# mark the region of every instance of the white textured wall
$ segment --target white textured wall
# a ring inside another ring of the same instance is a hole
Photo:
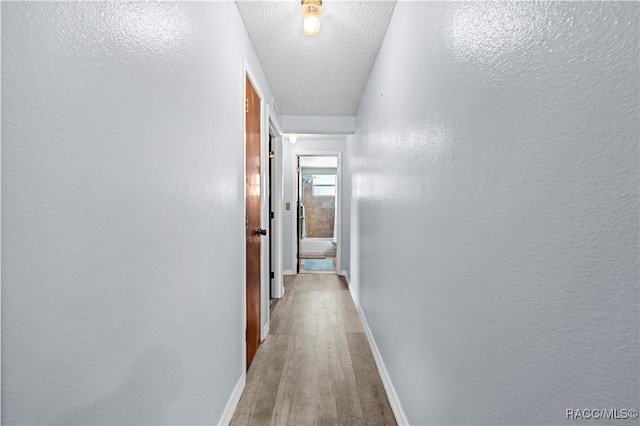
[[[286,115],[282,117],[282,131],[285,133],[300,133],[310,135],[325,135],[329,134],[334,135],[353,134],[355,130],[355,116],[296,116]]]
[[[299,136],[296,144],[291,145],[285,137],[283,144],[283,184],[284,202],[291,202],[291,211],[283,210],[283,270],[296,272],[295,256],[296,220],[297,185],[295,169],[296,165],[296,156],[312,153],[318,154],[324,152],[345,153],[345,136]],[[341,176],[342,242],[341,269],[345,271],[345,265],[349,265],[349,246],[345,242],[345,235],[350,234],[349,221],[345,219],[345,210],[350,202],[350,195],[348,186],[349,172],[344,163],[346,157],[342,154],[343,164]]]
[[[639,408],[638,173],[639,104],[639,3],[523,2],[495,3],[399,2],[357,114],[357,133],[346,142],[352,170],[352,277],[362,306],[405,411],[411,424],[566,424],[566,408]],[[638,424],[636,420],[614,420],[610,424]]]
[[[120,3],[116,2],[28,3],[2,4],[2,424],[216,424],[242,371],[242,307],[244,232],[243,204],[242,56],[246,56],[270,102],[268,88],[234,3]]]

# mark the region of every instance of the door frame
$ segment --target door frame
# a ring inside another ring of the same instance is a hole
[[[275,166],[272,172],[273,184],[269,183],[275,190],[272,196],[275,226],[276,233],[271,235],[275,240],[275,252],[272,254],[274,259],[274,273],[275,277],[273,282],[272,293],[275,299],[284,297],[283,272],[283,207],[284,203],[283,178],[283,157],[284,153],[282,128],[279,123],[278,115],[270,105],[266,105],[267,112],[269,132],[273,137],[272,143],[275,156]]]
[[[342,243],[342,199],[343,195],[342,180],[342,151],[316,151],[318,150],[306,151],[303,149],[296,149],[293,154],[292,171],[293,180],[296,184],[292,185],[293,190],[291,200],[298,200],[298,188],[299,184],[296,179],[296,172],[299,157],[312,156],[333,156],[337,157],[337,175],[336,188],[338,195],[336,198],[337,231],[336,264],[336,275],[344,275],[341,269]],[[296,265],[298,261],[297,257],[299,250],[297,243],[297,224],[298,220],[296,211],[296,216],[292,223],[292,265]],[[300,142],[300,134],[298,139]]]
[[[265,100],[264,93],[258,81],[250,67],[247,60],[243,56],[242,61],[242,87],[241,91],[242,95],[240,104],[242,120],[243,183],[242,210],[241,222],[242,224],[242,242],[246,240],[245,218],[247,214],[246,195],[246,180],[247,176],[246,169],[246,119],[245,100],[247,96],[245,79],[248,78],[260,99],[260,131],[261,175],[261,227],[264,228],[265,218],[264,206],[265,202],[265,168],[263,168],[265,156],[265,136],[268,132],[265,125]],[[242,257],[242,275],[243,279],[242,292],[242,305],[240,310],[242,314],[240,335],[242,344],[241,359],[243,375],[247,370],[246,341],[246,331],[247,327],[246,316],[246,304],[247,296],[246,292],[247,280],[246,270],[247,264],[247,255],[246,250],[243,250]],[[265,276],[264,266],[265,260],[265,244],[261,243],[260,254],[261,275],[260,280],[260,306],[261,310],[260,327],[261,341],[264,340],[264,323],[262,317],[262,312],[264,312]],[[269,309],[267,305],[266,311],[268,316]],[[268,277],[269,272],[267,267],[266,273]]]

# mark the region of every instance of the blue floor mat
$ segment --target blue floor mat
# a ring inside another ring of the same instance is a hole
[[[334,264],[333,264],[332,260],[328,259],[305,259],[303,269],[306,270],[329,271],[335,270]]]

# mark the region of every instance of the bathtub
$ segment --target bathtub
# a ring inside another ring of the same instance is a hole
[[[302,254],[321,255],[335,255],[336,251],[335,238],[305,238],[301,240],[301,244],[300,248]]]

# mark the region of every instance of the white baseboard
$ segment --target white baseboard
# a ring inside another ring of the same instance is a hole
[[[399,426],[409,425],[409,421],[408,421],[401,404],[385,365],[365,316],[359,303],[350,286],[350,291],[352,298],[361,318],[366,335],[374,357],[375,362],[388,398],[397,423]],[[347,276],[348,285],[350,281]]]
[[[269,333],[270,329],[270,321],[267,321],[262,330],[261,339],[263,342]]]
[[[349,275],[348,275],[346,270],[342,270],[340,273],[341,276],[345,277],[346,280],[348,285],[350,284],[350,280]]]
[[[217,425],[229,425],[239,402],[246,383],[246,373],[243,372],[234,389],[228,401],[224,411]]]
[[[296,275],[296,273],[292,270],[283,270],[283,275]]]

